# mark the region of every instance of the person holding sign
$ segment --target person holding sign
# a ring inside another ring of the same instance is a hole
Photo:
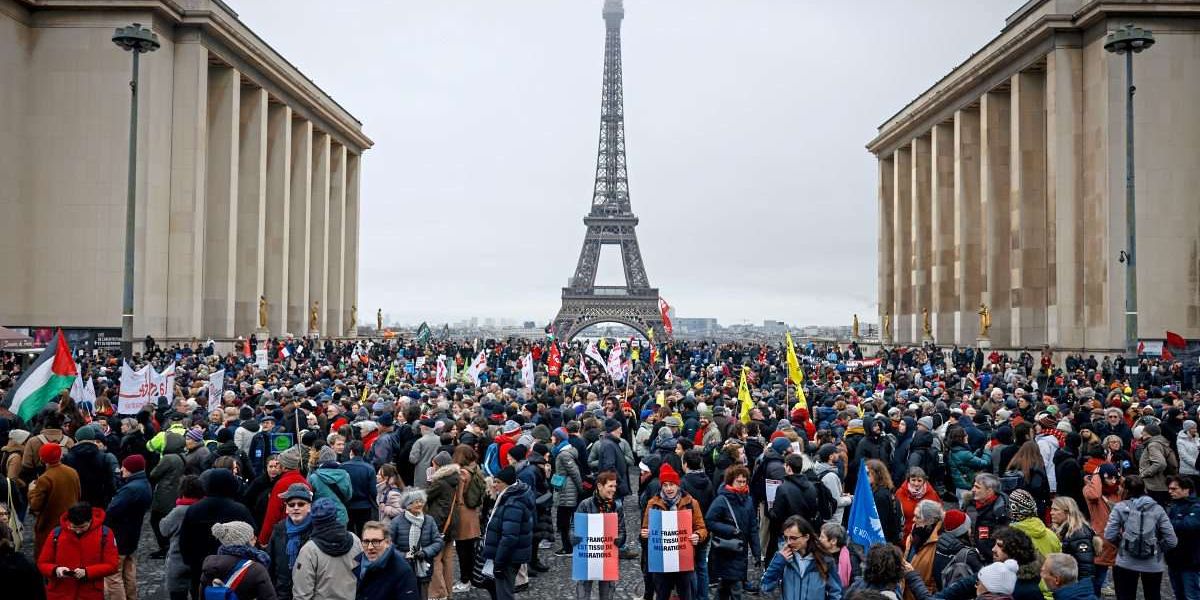
[[[725,473],[724,484],[704,517],[711,532],[710,565],[710,576],[719,581],[718,595],[721,600],[741,600],[743,582],[747,576],[748,562],[747,549],[761,565],[761,552],[758,533],[759,521],[749,490],[749,472],[746,467],[740,465],[729,468]]]
[[[618,575],[618,549],[624,546],[626,539],[626,528],[621,505],[616,496],[618,486],[616,472],[604,471],[597,476],[594,495],[582,501],[575,511],[575,532],[571,540],[574,548],[572,562],[573,577],[576,581],[576,600],[589,600],[594,581],[599,591],[600,600],[609,600],[614,597]],[[599,526],[595,521],[603,521],[603,527]],[[604,519],[605,515],[612,515],[611,519]],[[600,516],[599,520],[591,515]]]
[[[699,503],[680,488],[680,476],[669,464],[664,464],[659,471],[660,492],[648,500],[642,519],[641,537],[648,540],[648,565],[655,588],[655,600],[669,600],[673,589],[680,600],[691,600],[691,572],[693,568],[693,548],[709,538]]]

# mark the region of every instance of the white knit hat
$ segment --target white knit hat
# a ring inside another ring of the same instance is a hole
[[[1001,563],[992,563],[983,567],[978,574],[978,581],[990,592],[996,594],[1012,594],[1017,580],[1018,564],[1015,560],[1009,559]]]

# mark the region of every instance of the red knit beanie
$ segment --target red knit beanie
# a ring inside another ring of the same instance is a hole
[[[39,448],[38,453],[39,458],[45,465],[56,465],[61,461],[62,453],[62,447],[57,443],[52,442],[44,444]]]
[[[660,469],[659,476],[660,484],[671,483],[678,485],[680,484],[680,478],[678,474],[669,463],[663,463]]]

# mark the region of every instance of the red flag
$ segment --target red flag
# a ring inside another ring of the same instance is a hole
[[[251,355],[250,343],[249,340],[244,340],[244,344],[243,348],[244,356],[248,357],[252,356]]]
[[[1145,345],[1144,342],[1139,341],[1138,345],[1137,346],[1137,354],[1139,355],[1143,354],[1145,349]]]
[[[552,343],[547,363],[548,376],[559,376],[561,371],[562,364],[561,355],[556,343]]]
[[[663,328],[668,337],[672,337],[673,328],[669,317],[670,305],[665,300],[660,297],[659,302],[660,312],[663,323]]]
[[[1161,358],[1166,361],[1170,361],[1174,360],[1174,356],[1168,348],[1164,347],[1162,351]]]
[[[1177,348],[1182,350],[1187,348],[1187,342],[1183,337],[1176,333],[1167,330],[1166,335],[1166,342],[1167,346]]]

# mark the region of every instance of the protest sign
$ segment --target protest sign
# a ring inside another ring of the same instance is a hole
[[[768,509],[772,507],[777,494],[778,488],[782,485],[782,480],[772,479],[765,479],[765,491]]]
[[[694,569],[692,545],[690,541],[692,519],[691,510],[665,511],[651,509],[649,513],[648,566],[650,572],[655,573],[689,572]]]
[[[166,397],[168,404],[172,401],[175,373],[175,363],[172,363],[160,373],[154,371],[150,364],[135,372],[127,363],[123,363],[122,367],[118,405],[118,414],[137,414],[146,403],[155,403],[158,397]]]
[[[225,369],[220,369],[214,373],[209,377],[208,392],[208,411],[212,411],[220,409],[225,385]]]
[[[572,556],[572,579],[578,581],[618,581],[618,554],[615,542],[618,529],[617,517],[615,513],[592,514],[576,513],[574,521],[574,534],[582,540],[574,549]]]

